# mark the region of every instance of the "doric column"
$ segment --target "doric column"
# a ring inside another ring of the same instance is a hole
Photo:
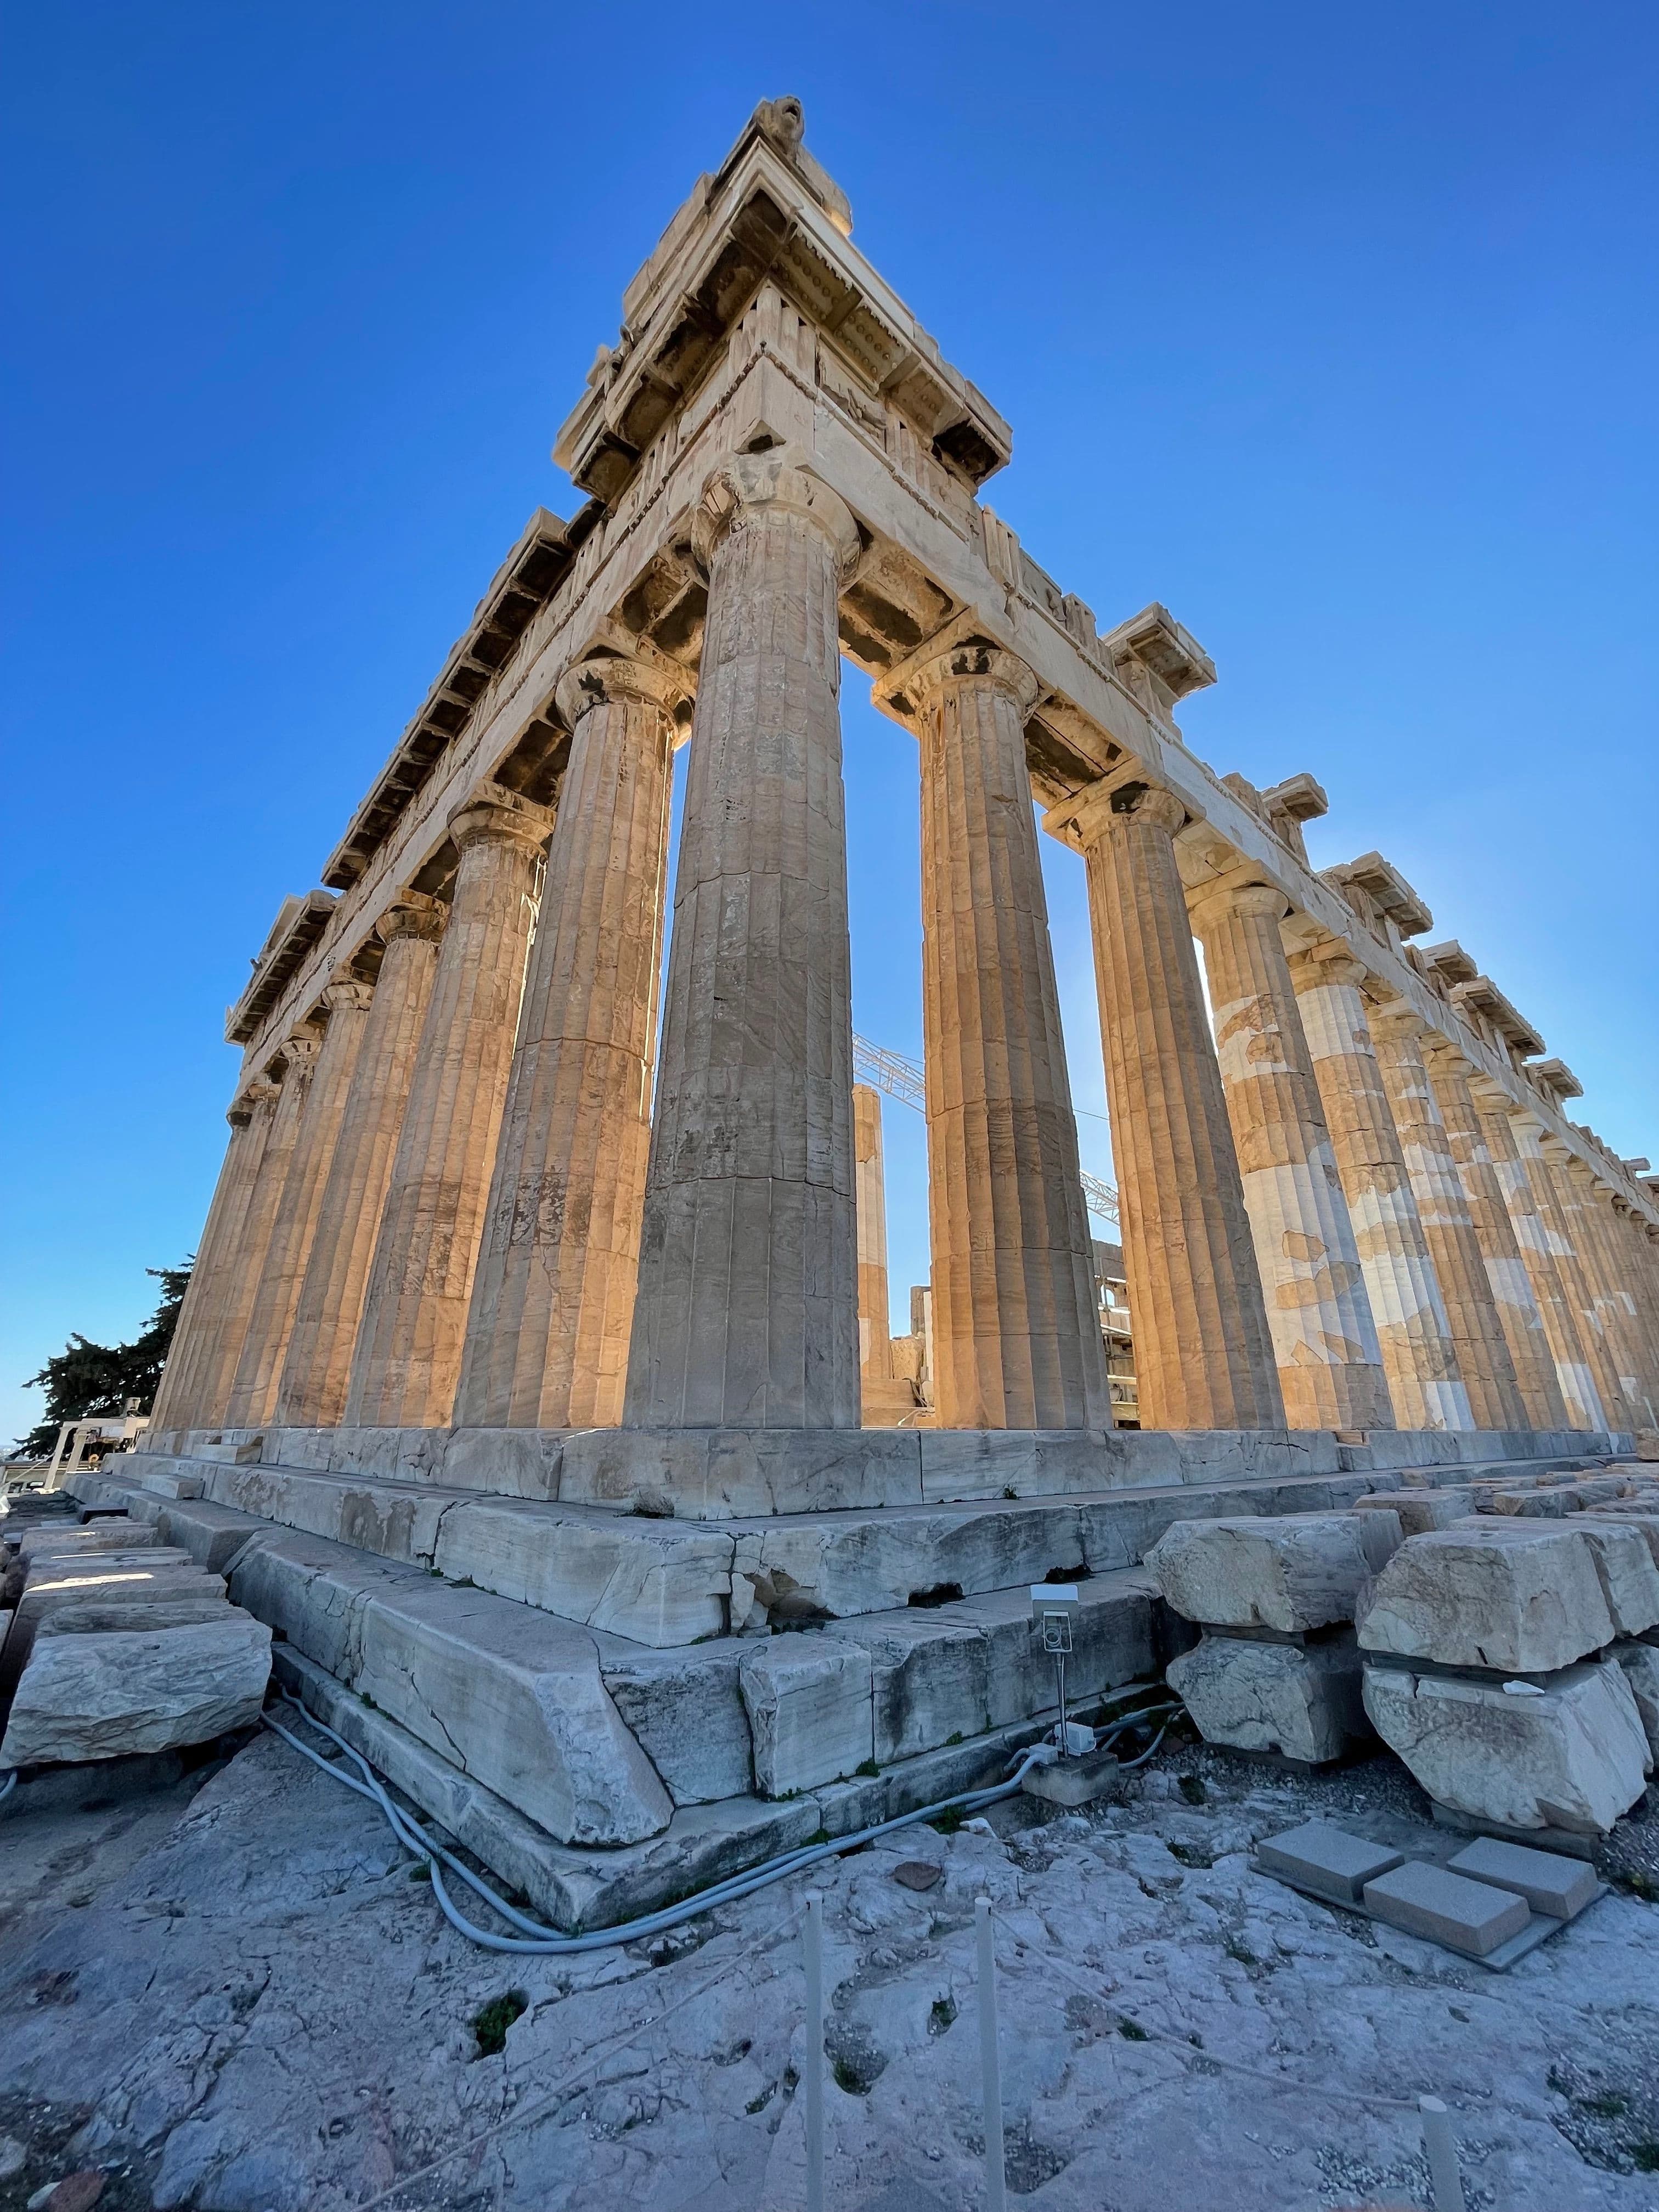
[[[566,674],[557,689],[560,709],[574,736],[549,859],[473,1291],[455,1419],[459,1426],[612,1426],[620,1420],[635,1288],[647,1152],[665,885],[675,708],[687,695],[682,677],[633,656],[589,660]]]
[[[192,1425],[228,1425],[233,1389],[310,1089],[319,1041],[313,1032],[304,1030],[290,1035],[281,1048],[284,1065],[267,1135],[220,1302],[222,1322],[201,1380]]]
[[[1446,1308],[1417,1208],[1380,1073],[1358,986],[1365,972],[1358,961],[1330,941],[1318,952],[1302,952],[1290,965],[1310,1053],[1355,1235],[1397,1423],[1403,1429],[1468,1430],[1477,1425],[1453,1346]]]
[[[1450,1338],[1477,1429],[1492,1431],[1519,1431],[1530,1426],[1528,1414],[1486,1271],[1470,1203],[1425,1063],[1421,1042],[1426,1026],[1403,998],[1371,1009],[1369,1027],[1424,1237],[1443,1299]]]
[[[888,1284],[882,1117],[879,1093],[872,1086],[854,1084],[852,1094],[857,1231],[858,1303],[860,1370],[864,1376],[880,1381],[891,1380],[892,1361]]]
[[[860,542],[847,507],[786,447],[726,460],[710,477],[695,520],[697,546],[708,568],[708,600],[676,886],[665,1009],[625,1400],[625,1421],[635,1426],[858,1427],[860,1421],[851,1089],[850,969],[839,708],[838,597]]]
[[[1545,1142],[1546,1155],[1560,1182],[1564,1205],[1570,1215],[1589,1295],[1618,1382],[1626,1426],[1648,1426],[1651,1419],[1646,1355],[1624,1272],[1612,1245],[1612,1217],[1601,1198],[1603,1187],[1591,1164],[1553,1138]]]
[[[1111,1425],[1103,1346],[1094,1301],[1091,1245],[1081,1183],[1024,732],[1037,680],[1017,658],[969,634],[941,648],[930,645],[889,676],[914,712],[921,743],[923,1011],[936,1392],[944,1427],[1064,1430]]]
[[[155,1434],[193,1426],[202,1376],[219,1332],[227,1270],[235,1252],[277,1097],[276,1085],[258,1081],[246,1088],[228,1112],[231,1137],[198,1249],[151,1416]]]
[[[270,1419],[323,1198],[373,994],[368,984],[343,979],[328,986],[323,994],[326,1021],[259,1279],[225,1418],[229,1426],[258,1427]]]
[[[410,902],[395,905],[376,927],[385,949],[330,1166],[278,1391],[274,1422],[280,1427],[337,1426],[343,1419],[355,1346],[368,1273],[435,971],[445,910],[438,902],[410,895]]]
[[[1497,1080],[1477,1073],[1470,1085],[1519,1245],[1537,1297],[1571,1428],[1606,1432],[1611,1425],[1588,1316],[1582,1310],[1571,1241],[1561,1226],[1547,1188],[1539,1144],[1542,1124],[1517,1107]]]
[[[1395,1425],[1356,1241],[1313,1073],[1279,929],[1290,902],[1270,886],[1242,885],[1198,894],[1190,917],[1204,948],[1220,1071],[1288,1421],[1292,1429],[1384,1430]]]
[[[1556,1431],[1571,1425],[1540,1307],[1518,1243],[1486,1133],[1469,1086],[1472,1066],[1449,1041],[1425,1033],[1422,1048],[1430,1079],[1474,1224],[1492,1304],[1507,1342],[1526,1416],[1524,1425],[1537,1431]]]
[[[1173,843],[1186,811],[1172,794],[1131,780],[1093,789],[1051,810],[1048,822],[1082,849],[1085,861],[1111,1135],[1134,1339],[1139,1420],[1145,1428],[1254,1430],[1282,1427],[1287,1418],[1270,1324]]]
[[[514,1045],[543,846],[550,823],[545,811],[493,786],[457,811],[448,825],[459,855],[454,888],[374,1251],[353,1362],[345,1424],[354,1426],[434,1427],[449,1425],[484,1207]]]

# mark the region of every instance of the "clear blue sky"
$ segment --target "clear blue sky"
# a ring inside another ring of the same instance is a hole
[[[0,1439],[38,1416],[16,1384],[74,1330],[131,1332],[152,1303],[144,1273],[193,1245],[217,1167],[237,1062],[220,1024],[283,895],[305,890],[530,509],[577,503],[547,452],[631,274],[701,169],[717,162],[758,97],[800,94],[811,148],[852,197],[858,242],[1016,428],[1015,461],[987,494],[1042,562],[1110,623],[1158,597],[1204,641],[1221,676],[1184,719],[1199,751],[1263,783],[1310,768],[1333,802],[1311,841],[1322,864],[1379,846],[1581,1074],[1586,1116],[1622,1152],[1659,1152],[1655,921],[1656,231],[1659,39],[1651,5],[1256,5],[580,9],[502,1],[59,3],[11,12],[3,156],[11,184],[6,891]],[[915,757],[851,677],[846,713],[858,1025],[917,1051]],[[1085,913],[1075,862],[1050,855],[1054,926],[1079,1104],[1103,1104]],[[890,1109],[895,1300],[927,1267],[919,1125]],[[1086,1164],[1110,1172],[1103,1123],[1085,1121]]]

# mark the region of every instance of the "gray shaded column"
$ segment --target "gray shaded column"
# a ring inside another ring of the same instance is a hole
[[[632,656],[590,660],[568,673],[558,687],[559,707],[574,736],[551,846],[496,1157],[456,1407],[458,1425],[558,1427],[616,1425],[622,1413],[643,1208],[667,866],[674,710],[686,695],[683,677]]]
[[[281,1427],[332,1427],[343,1420],[351,1361],[395,1150],[405,1114],[422,1030],[432,989],[446,908],[434,900],[395,905],[376,927],[385,949],[330,1168],[279,1387],[274,1420]]]
[[[550,823],[545,811],[493,786],[453,815],[449,828],[459,854],[454,890],[380,1227],[353,1363],[345,1424],[353,1426],[438,1427],[450,1423],[483,1212],[513,1050],[543,847]]]
[[[1559,1431],[1571,1425],[1536,1293],[1518,1244],[1486,1135],[1468,1083],[1473,1066],[1449,1041],[1430,1034],[1424,1038],[1425,1060],[1460,1179],[1468,1199],[1492,1306],[1508,1344],[1529,1428],[1545,1431]]]
[[[652,1135],[624,1414],[630,1426],[858,1427],[860,1419],[851,1093],[850,969],[839,711],[838,593],[860,542],[848,508],[786,448],[726,461],[708,480],[696,517],[697,545],[709,569],[708,604],[676,888],[661,1061]]]
[[[1131,781],[1091,790],[1051,811],[1050,823],[1067,823],[1085,858],[1106,1081],[1135,1346],[1139,1418],[1144,1428],[1252,1430],[1284,1427],[1287,1419],[1231,1128],[1173,843],[1186,811],[1170,793]]]
[[[156,1434],[192,1426],[203,1376],[220,1329],[228,1270],[236,1250],[277,1097],[277,1086],[264,1081],[247,1085],[228,1112],[231,1137],[198,1249],[151,1416],[152,1431]]]
[[[324,1194],[373,994],[368,984],[348,980],[331,984],[323,994],[326,1022],[254,1300],[225,1419],[231,1426],[258,1427],[270,1419]]]

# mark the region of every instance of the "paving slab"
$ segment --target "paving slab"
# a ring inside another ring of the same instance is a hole
[[[1363,1884],[1363,1900],[1377,1917],[1410,1933],[1478,1957],[1486,1956],[1526,1929],[1531,1913],[1524,1898],[1420,1861],[1410,1861]]]
[[[1450,1870],[1515,1893],[1534,1911],[1565,1921],[1572,1918],[1597,1896],[1600,1887],[1594,1868],[1581,1860],[1547,1850],[1534,1850],[1494,1838],[1481,1838],[1455,1855],[1448,1863]]]
[[[1328,1821],[1312,1820],[1257,1844],[1258,1863],[1267,1870],[1345,1904],[1358,1900],[1365,1883],[1401,1865],[1404,1853],[1353,1835]]]

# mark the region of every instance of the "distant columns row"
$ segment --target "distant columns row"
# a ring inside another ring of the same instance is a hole
[[[854,1126],[837,602],[861,544],[849,511],[787,450],[731,459],[713,473],[694,524],[709,593],[657,1063],[672,752],[689,696],[674,668],[600,644],[559,686],[572,745],[557,822],[493,785],[451,818],[457,871],[448,906],[410,892],[383,919],[376,980],[341,976],[241,1100],[154,1419],[158,1427],[853,1426],[860,1422],[860,1275]],[[1181,802],[1127,768],[1051,811],[1048,823],[1085,857],[1143,1425],[1176,1429],[1600,1429],[1652,1424],[1659,1346],[1656,1239],[1619,1210],[1601,1181],[1401,1001],[1375,1004],[1361,963],[1334,940],[1286,954],[1285,895],[1241,878],[1183,891]],[[935,1395],[945,1426],[1083,1430],[1111,1419],[1024,734],[1038,686],[1023,663],[962,623],[884,680],[920,738],[925,1014]],[[885,1281],[861,1288],[885,1343]]]

